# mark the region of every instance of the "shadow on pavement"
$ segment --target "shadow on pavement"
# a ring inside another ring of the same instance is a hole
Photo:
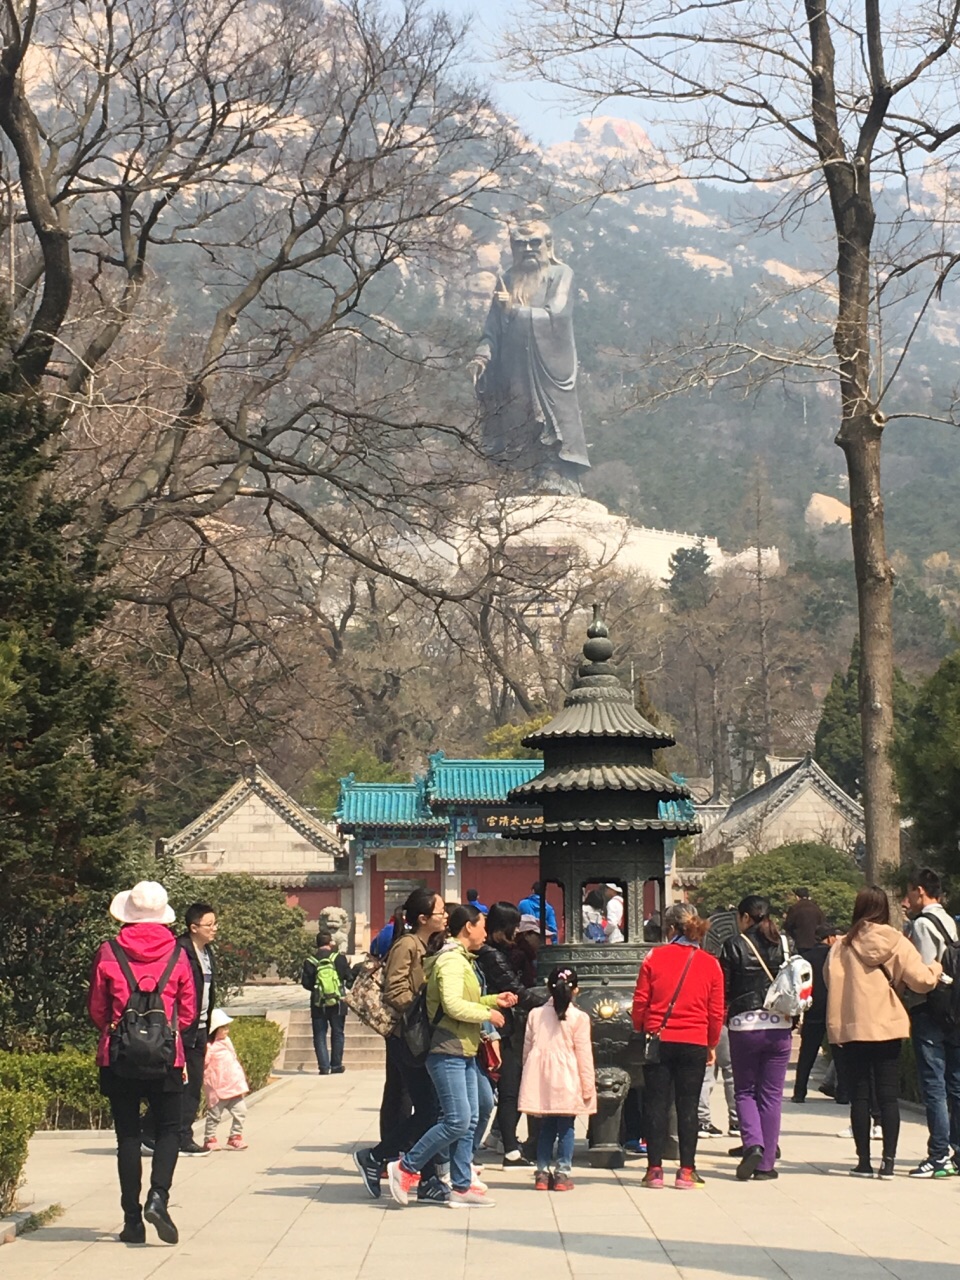
[[[42,1227],[17,1238],[17,1243],[27,1245],[36,1243],[45,1244],[68,1242],[116,1242],[119,1223],[116,1232],[105,1231],[100,1228],[56,1226]]]
[[[736,1276],[741,1275],[781,1277],[809,1271],[810,1275],[842,1275],[863,1274],[864,1264],[872,1264],[894,1276],[917,1273],[927,1280],[956,1280],[959,1268],[956,1262],[914,1261],[853,1253],[849,1254],[798,1248],[762,1247],[748,1242],[729,1244],[679,1239],[619,1236],[604,1233],[602,1251],[598,1252],[597,1234],[589,1230],[556,1233],[510,1228],[508,1233],[494,1225],[488,1228],[474,1219],[470,1225],[470,1237],[487,1237],[502,1244],[524,1245],[527,1237],[538,1248],[602,1259],[648,1260],[651,1248],[660,1247],[667,1259],[688,1275],[699,1269]],[[805,1259],[804,1265],[798,1266],[798,1259]]]

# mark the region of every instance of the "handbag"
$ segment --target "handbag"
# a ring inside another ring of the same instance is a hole
[[[499,1038],[488,1037],[481,1040],[477,1057],[479,1067],[495,1085],[499,1082],[502,1066],[502,1057]]]
[[[393,1034],[399,1024],[401,1015],[386,1002],[384,995],[385,964],[381,961],[371,957],[360,965],[351,987],[343,992],[343,1001],[366,1025],[385,1038]]]
[[[695,955],[695,949],[691,947],[690,952],[676,988],[669,1003],[660,1026],[656,1032],[645,1033],[643,1043],[643,1065],[654,1065],[660,1062],[661,1035],[667,1024]]]

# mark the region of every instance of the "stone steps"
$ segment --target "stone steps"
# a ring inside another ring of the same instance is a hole
[[[362,1023],[351,1012],[346,1021],[343,1065],[349,1070],[383,1071],[385,1063],[385,1044],[383,1038]],[[279,1070],[292,1073],[315,1072],[317,1068],[313,1046],[312,1027],[309,1009],[299,1008],[290,1011],[282,1060]]]

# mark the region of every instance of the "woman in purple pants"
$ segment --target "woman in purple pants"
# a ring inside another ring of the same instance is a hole
[[[765,898],[752,894],[738,904],[740,935],[725,941],[719,958],[724,977],[726,1014],[737,1111],[743,1144],[740,1163],[735,1174],[738,1180],[771,1180],[778,1176],[775,1166],[778,1146],[784,1085],[791,1051],[792,1019],[763,1008],[766,991],[789,951],[789,944],[770,917],[770,902]]]

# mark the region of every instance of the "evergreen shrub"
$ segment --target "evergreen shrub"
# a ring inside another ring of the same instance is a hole
[[[42,1096],[29,1092],[14,1092],[10,1089],[0,1088],[0,1215],[10,1212],[16,1207],[17,1192],[22,1183],[23,1171],[27,1159],[29,1138],[41,1121],[44,1109],[44,1100]]]

